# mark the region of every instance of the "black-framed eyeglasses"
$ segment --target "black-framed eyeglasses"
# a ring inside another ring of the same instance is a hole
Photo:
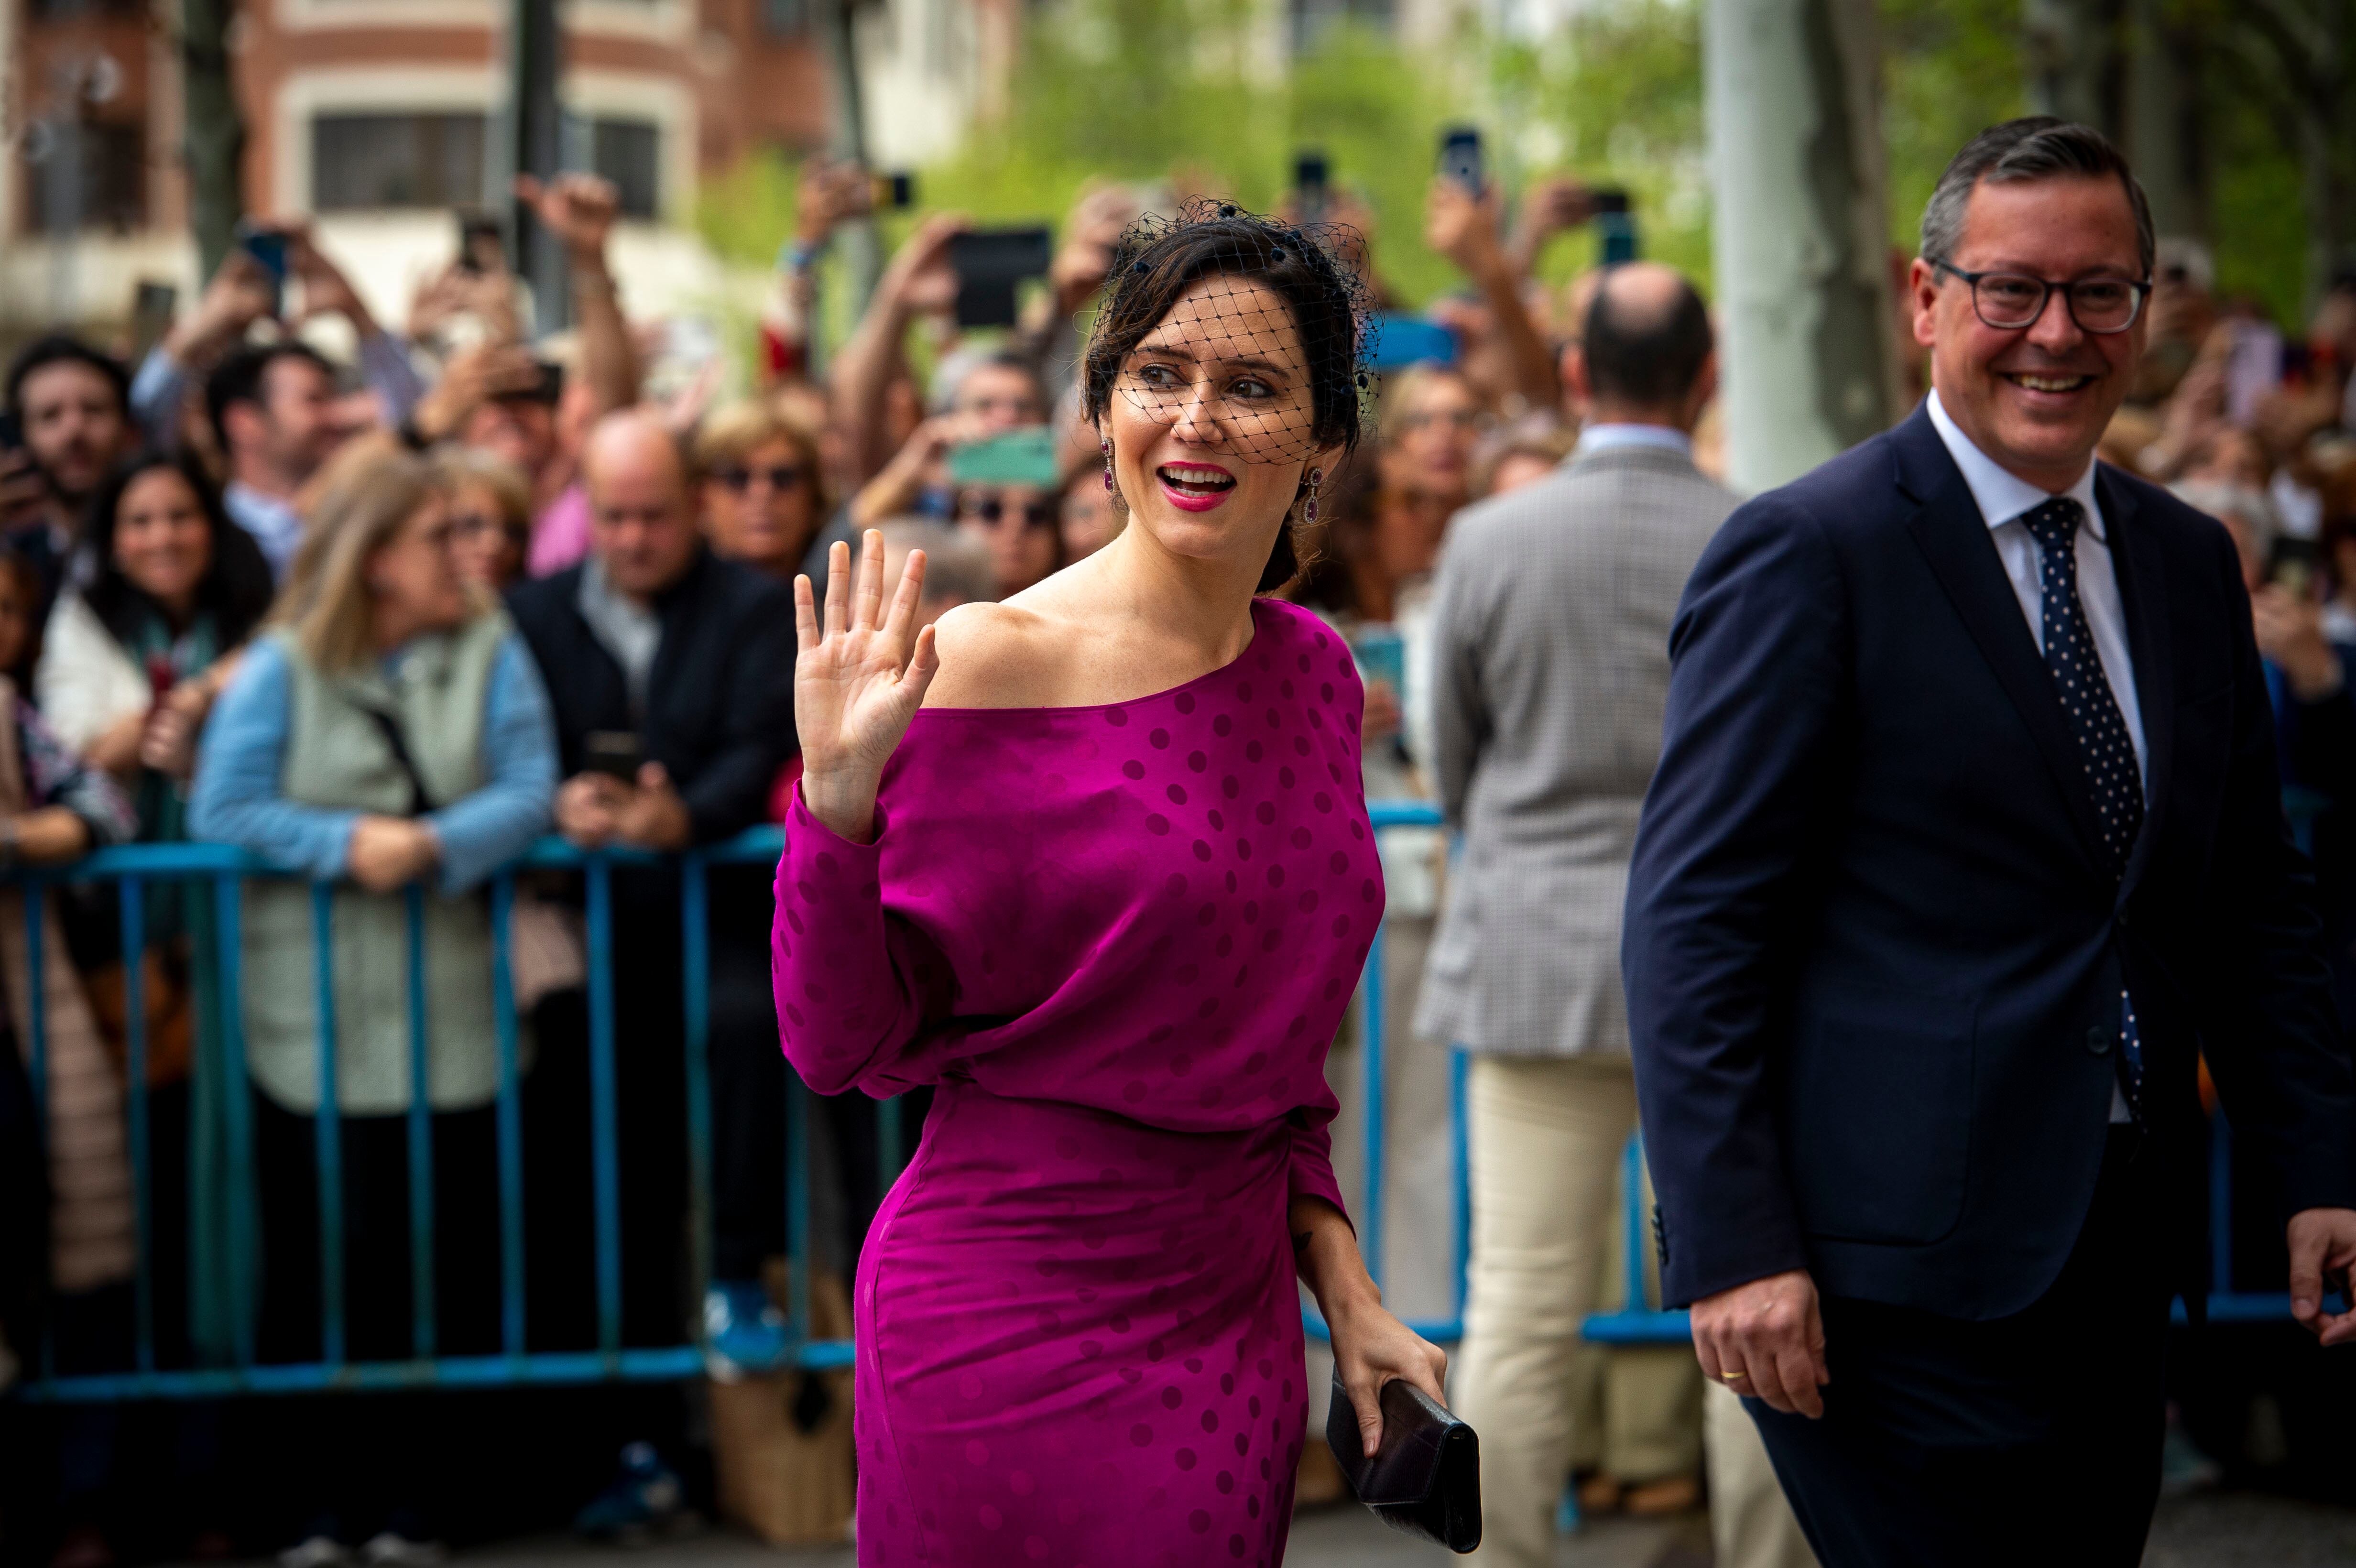
[[[1996,330],[2019,330],[2031,326],[2041,317],[2053,293],[2062,293],[2072,320],[2084,332],[2104,336],[2123,332],[2132,326],[2153,286],[2149,282],[2102,276],[2058,283],[2026,274],[2001,271],[1966,272],[1944,260],[1933,260],[1932,266],[1966,283],[1971,289],[1975,311],[1984,324]]]
[[[1057,520],[1057,507],[1053,500],[1040,499],[1024,502],[1018,507],[993,495],[970,495],[959,498],[958,513],[960,519],[972,518],[995,528],[1011,516],[1018,516],[1025,527],[1039,528],[1054,525]]]
[[[783,492],[798,486],[802,479],[802,470],[796,465],[779,464],[758,469],[743,466],[732,466],[717,470],[712,475],[714,481],[736,494],[745,494],[756,478],[766,478],[773,491]]]

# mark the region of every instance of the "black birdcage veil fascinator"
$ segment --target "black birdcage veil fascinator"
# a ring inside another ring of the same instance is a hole
[[[1358,237],[1334,226],[1299,227],[1245,211],[1232,203],[1197,198],[1173,217],[1148,217],[1130,226],[1117,247],[1085,362],[1085,412],[1100,424],[1114,397],[1156,424],[1189,424],[1196,439],[1254,464],[1294,464],[1323,449],[1355,447],[1371,406],[1374,319],[1368,283],[1344,261]]]

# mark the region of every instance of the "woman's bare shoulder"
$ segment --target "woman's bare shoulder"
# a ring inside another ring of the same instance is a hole
[[[1060,623],[1037,610],[1009,603],[968,603],[946,612],[934,625],[940,667],[925,697],[926,708],[1007,708],[1044,705],[1052,699],[1052,677],[1063,640]]]

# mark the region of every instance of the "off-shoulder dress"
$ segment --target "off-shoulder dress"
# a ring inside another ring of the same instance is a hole
[[[1231,665],[1157,695],[1094,708],[921,710],[884,773],[873,843],[847,843],[794,803],[776,883],[773,979],[785,1051],[820,1092],[939,1086],[919,1147],[878,1214],[855,1279],[857,1538],[862,1565],[1048,1563],[1059,1568],[1281,1562],[1309,1399],[1286,1210],[1303,1194],[1342,1204],[1330,1165],[1324,1051],[1349,1001],[1384,906],[1381,874],[1363,799],[1356,736],[1363,698],[1348,649],[1307,612],[1260,599],[1251,643]]]

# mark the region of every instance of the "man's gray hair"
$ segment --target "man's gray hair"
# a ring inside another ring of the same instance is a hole
[[[1951,263],[1963,242],[1968,198],[1981,180],[2003,185],[2058,178],[2116,176],[2128,197],[2136,222],[2140,272],[2147,280],[2152,273],[2156,246],[2155,232],[2147,197],[2124,155],[2105,136],[2090,127],[2048,116],[2030,116],[2009,121],[1983,131],[1957,153],[1939,179],[1924,208],[1921,228],[1921,256],[1927,261]]]

